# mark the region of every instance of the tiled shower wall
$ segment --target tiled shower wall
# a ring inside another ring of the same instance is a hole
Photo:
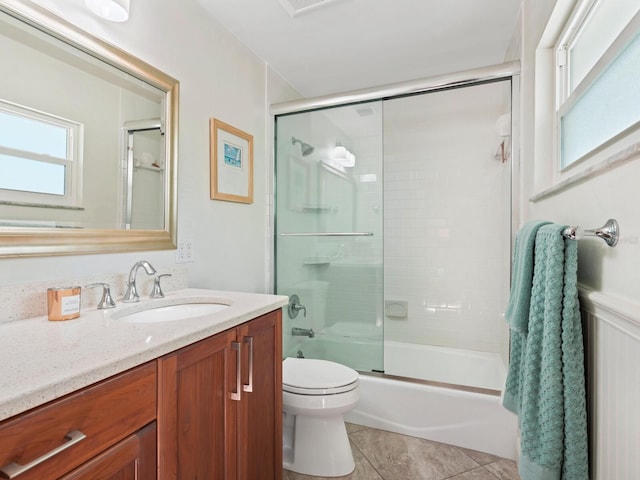
[[[510,82],[500,82],[386,101],[384,107],[384,235],[385,301],[407,301],[407,317],[385,317],[385,340],[445,346],[499,353],[504,350],[507,332],[502,317],[508,295],[510,254],[511,183],[510,164],[493,158],[502,140],[496,133],[496,120],[510,108],[503,101],[510,89]]]
[[[337,323],[357,328],[356,336],[375,337],[382,341],[382,320],[380,311],[382,283],[382,213],[381,118],[380,103],[376,102],[367,118],[363,121],[353,106],[281,117],[277,122],[277,216],[278,232],[372,232],[372,237],[277,237],[277,292],[286,295],[297,294],[307,309],[306,317],[301,314],[294,319],[284,318],[284,351],[295,353],[298,345],[307,338],[290,336],[291,327],[313,328],[315,332],[325,333]],[[344,171],[342,175],[323,168],[321,161],[328,159],[337,142],[345,146],[357,156],[356,167]],[[292,135],[314,146],[314,153],[301,157],[299,147],[290,145]],[[359,134],[348,134],[341,126],[346,122],[352,123],[354,119],[359,123]],[[376,182],[360,183],[360,173],[376,174]],[[382,368],[378,363],[368,368]]]

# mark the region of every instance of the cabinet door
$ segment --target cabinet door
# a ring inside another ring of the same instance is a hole
[[[135,368],[0,423],[0,466],[3,470],[13,464],[21,466],[36,464],[17,477],[21,480],[45,480],[56,479],[82,465],[156,419],[156,361]],[[49,458],[37,464],[36,459]]]
[[[235,340],[235,328],[184,348],[159,360],[159,412],[158,419],[159,479],[186,479],[227,480],[236,478],[235,445],[236,415],[235,402],[230,399],[229,393],[235,390],[235,353],[232,349],[232,344]]]
[[[67,475],[63,476],[60,480],[154,480],[156,476],[156,429],[155,422],[139,432],[128,437]]]
[[[238,340],[242,346],[242,378],[243,388],[241,401],[237,402],[238,410],[238,480],[277,480],[282,476],[282,347],[281,310],[277,310],[238,327]]]

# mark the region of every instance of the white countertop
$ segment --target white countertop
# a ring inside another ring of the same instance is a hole
[[[186,289],[168,293],[164,299],[143,299],[137,304],[119,304],[116,308],[108,310],[84,309],[78,319],[51,323],[46,316],[8,322],[0,324],[0,420],[2,420],[149,361],[286,305],[289,301],[286,296],[194,289]],[[217,300],[231,304],[228,308],[210,315],[176,321],[140,324],[130,323],[123,319],[115,319],[125,310],[140,310],[153,304],[185,303],[183,299]]]

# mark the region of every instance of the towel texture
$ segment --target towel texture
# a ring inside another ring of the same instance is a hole
[[[534,266],[534,249],[536,234],[540,227],[551,222],[541,221],[534,221],[526,223],[516,236],[514,251],[512,275],[512,285],[508,305],[506,310],[505,317],[511,329],[525,333],[528,329],[530,301]]]
[[[526,343],[526,337],[528,330],[530,303],[534,271],[534,252],[536,235],[541,226],[551,223],[544,221],[533,221],[525,224],[516,236],[514,250],[511,288],[509,300],[505,314],[505,318],[510,328],[510,366],[504,391],[502,401],[504,407],[517,414],[519,410],[519,405],[521,386],[520,366],[523,361],[524,347]]]
[[[577,275],[577,242],[563,239],[561,232],[566,227],[559,225],[544,225],[538,229],[535,240],[533,281],[527,332],[512,329],[512,352],[518,352],[518,356],[511,359],[505,394],[504,406],[518,414],[521,433],[521,454],[519,470],[522,480],[588,480],[588,453],[582,334],[578,300]]]

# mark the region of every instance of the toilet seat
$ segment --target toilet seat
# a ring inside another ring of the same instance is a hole
[[[300,395],[330,395],[348,392],[358,387],[358,372],[348,367],[331,361],[312,359],[286,358],[283,362],[283,391]]]

